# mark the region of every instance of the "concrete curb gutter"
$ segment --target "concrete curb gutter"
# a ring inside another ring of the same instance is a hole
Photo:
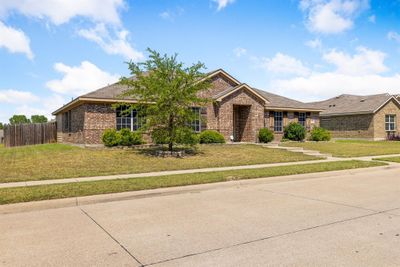
[[[400,169],[400,164],[396,165],[392,165],[364,168],[345,170],[313,173],[293,175],[259,178],[240,180],[213,183],[193,185],[173,187],[145,190],[106,194],[60,199],[37,201],[12,204],[0,205],[0,214],[8,214],[34,211],[79,206],[117,201],[164,196],[179,194],[196,193],[209,190],[224,188],[233,188],[238,187],[272,183],[281,183],[313,179],[325,179],[336,178],[340,174],[349,174],[351,175],[368,172],[368,173],[391,169]]]

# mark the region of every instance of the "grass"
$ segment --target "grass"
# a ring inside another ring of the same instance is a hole
[[[258,164],[312,160],[319,158],[291,152],[278,150],[273,150],[254,145],[206,145],[200,146],[198,154],[184,158],[159,158],[146,155],[136,150],[106,149],[86,149],[68,145],[58,144],[43,145],[8,148],[0,147],[0,183],[34,180],[56,179],[76,177],[94,176],[120,174],[128,174],[157,171],[200,168]]]
[[[400,163],[400,157],[386,157],[382,158],[377,158],[373,160],[385,161],[390,162]]]
[[[221,182],[233,180],[267,177],[331,171],[349,169],[373,167],[388,165],[385,163],[377,162],[353,161],[346,161],[319,163],[315,163],[300,165],[293,165],[282,167],[271,167],[259,169],[247,169],[231,171],[225,171],[206,173],[200,173],[173,175],[155,177],[137,178],[113,180],[106,180],[91,182],[86,182],[25,187],[9,188],[0,189],[0,204],[8,204],[13,203],[44,200],[84,196],[112,193],[160,188],[176,186],[182,186],[198,184]]]
[[[281,146],[302,147],[305,149],[313,150],[317,150],[323,153],[327,153],[337,157],[351,157],[368,156],[381,155],[396,154],[400,154],[400,142],[388,141],[373,141],[351,140],[336,140],[338,141],[324,142],[294,142],[282,143]]]

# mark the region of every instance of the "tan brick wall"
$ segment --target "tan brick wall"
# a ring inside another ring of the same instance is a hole
[[[84,128],[85,136],[84,136],[86,144],[98,144],[102,143],[101,138],[104,130],[111,128],[116,128],[116,111],[112,108],[111,104],[85,104],[85,124]]]
[[[264,127],[264,106],[262,101],[256,96],[246,90],[242,89],[230,95],[224,99],[218,106],[217,110],[218,118],[217,116],[219,126],[217,130],[224,136],[227,141],[229,141],[231,134],[232,136],[234,131],[233,114],[233,109],[234,105],[251,105],[250,109],[247,124],[243,127],[245,128],[243,136],[241,141],[250,142],[257,142],[257,135],[259,130]]]
[[[63,130],[61,140],[62,138],[62,142],[68,143],[83,144],[84,142],[84,129],[85,111],[85,107],[82,105],[71,110],[71,131],[68,132],[64,127],[64,124],[63,117],[58,119],[60,119],[62,123],[60,124]]]
[[[320,126],[332,132],[331,133],[333,138],[359,138],[374,139],[374,116],[371,114],[365,114],[363,115],[335,116],[327,117],[322,117],[320,121]]]
[[[374,131],[373,135],[374,139],[378,140],[382,140],[387,138],[387,134],[388,134],[385,129],[385,115],[396,115],[396,129],[395,133],[397,134],[399,133],[400,117],[400,107],[393,100],[389,102],[376,113],[373,120],[374,127]]]

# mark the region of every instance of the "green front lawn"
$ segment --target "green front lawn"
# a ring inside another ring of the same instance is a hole
[[[173,175],[157,177],[136,178],[115,180],[106,180],[91,182],[86,182],[25,187],[10,188],[0,189],[0,204],[8,204],[12,203],[33,201],[54,199],[102,194],[141,190],[176,186],[180,186],[209,183],[221,182],[233,180],[257,178],[320,172],[349,169],[373,167],[387,165],[384,163],[377,162],[355,161],[346,161],[315,163],[300,165],[293,165],[282,167],[271,167],[259,169],[246,169],[230,171],[225,171],[205,173],[200,173]]]
[[[300,147],[309,150],[315,150],[319,151],[323,153],[327,153],[337,157],[353,157],[368,156],[381,155],[396,154],[400,154],[400,142],[390,141],[373,141],[351,140],[336,140],[338,141],[324,142],[292,142],[282,143],[281,146]]]
[[[400,157],[386,157],[382,158],[377,158],[373,160],[376,160],[391,162],[400,163]]]
[[[201,145],[198,154],[184,158],[160,158],[146,155],[137,150],[103,149],[86,149],[68,145],[58,144],[43,145],[8,148],[0,147],[0,183],[34,180],[54,179],[91,176],[121,174],[128,174],[157,171],[200,168],[244,165],[314,160],[319,158],[291,152],[270,149],[255,145]]]

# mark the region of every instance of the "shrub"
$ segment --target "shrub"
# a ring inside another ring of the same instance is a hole
[[[103,144],[108,147],[116,146],[120,143],[121,139],[121,136],[119,132],[118,132],[114,129],[106,129],[103,134],[102,137]]]
[[[120,136],[120,140],[119,145],[125,146],[129,146],[132,145],[133,141],[133,138],[132,133],[129,128],[124,128],[119,131],[121,138]]]
[[[206,130],[202,132],[201,131],[199,138],[201,140],[199,140],[201,144],[205,144],[220,143],[225,143],[225,139],[224,139],[223,135],[216,131],[210,130]]]
[[[119,131],[121,137],[120,140],[119,145],[124,146],[139,145],[144,143],[142,136],[143,135],[139,132],[133,132],[128,129],[129,128],[124,128]]]
[[[319,127],[315,127],[311,132],[310,140],[315,141],[329,141],[331,138],[331,133],[327,130],[323,128]]]
[[[177,138],[176,142],[179,144],[181,144],[193,146],[199,143],[199,138],[197,134],[190,128],[182,128],[177,131]]]
[[[261,128],[258,135],[259,142],[264,143],[268,143],[272,141],[273,141],[274,137],[273,133],[270,129],[266,128]]]
[[[293,122],[291,123],[285,127],[284,132],[284,138],[286,138],[293,141],[303,141],[306,135],[306,129],[300,124],[296,122]]]
[[[143,140],[143,137],[141,133],[142,132],[136,131],[135,132],[131,132],[132,138],[132,145],[138,145],[147,143]]]

